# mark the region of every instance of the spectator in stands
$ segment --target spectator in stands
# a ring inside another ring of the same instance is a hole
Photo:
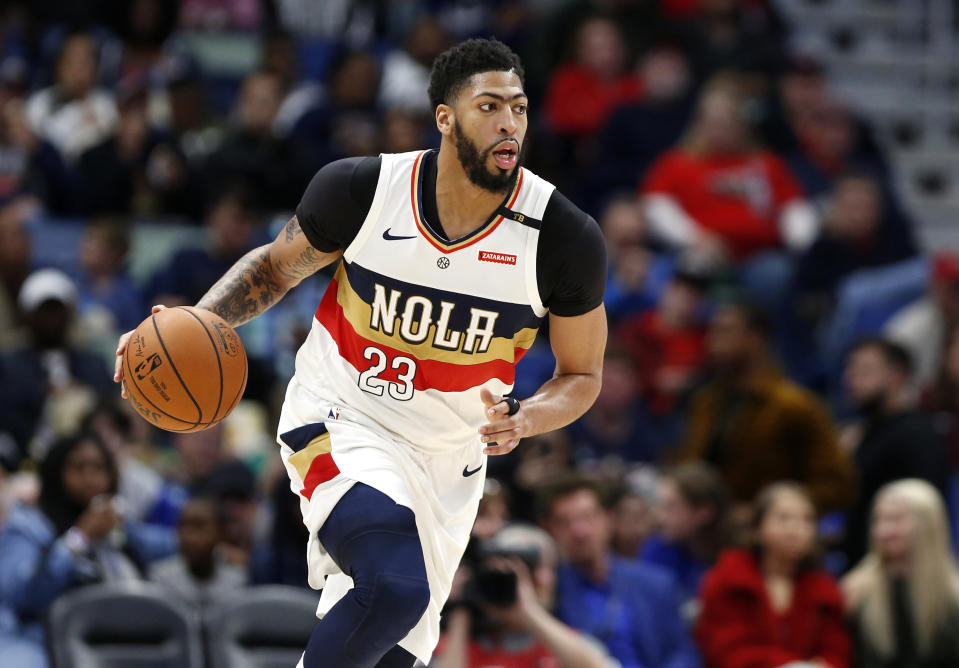
[[[849,668],[852,664],[852,643],[845,625],[842,597],[834,578],[818,567],[816,557],[816,510],[809,495],[794,483],[777,483],[766,489],[757,498],[752,549],[725,551],[716,566],[706,574],[702,590],[702,610],[697,622],[696,637],[703,652],[706,668],[730,668],[800,666],[811,668]]]
[[[82,425],[82,431],[91,433],[107,447],[116,462],[118,473],[118,495],[122,498],[125,519],[172,527],[176,526],[180,510],[184,502],[184,494],[181,489],[165,480],[162,474],[163,465],[160,459],[163,454],[151,441],[155,431],[146,421],[139,418],[131,404],[112,394],[101,401],[85,418]]]
[[[628,351],[634,359],[639,390],[651,411],[658,414],[667,414],[675,410],[679,398],[690,389],[705,365],[705,332],[703,303],[706,287],[706,277],[680,269],[668,283],[657,306],[625,320],[614,332],[614,339]]]
[[[63,273],[55,269],[42,269],[31,274],[24,283],[18,298],[19,307],[25,315],[29,332],[29,341],[26,346],[0,355],[0,432],[6,431],[15,438],[24,456],[32,439],[47,443],[56,435],[65,435],[71,426],[78,426],[83,406],[93,405],[96,394],[112,391],[109,372],[103,358],[73,344],[70,339],[77,297],[75,284]]]
[[[151,153],[147,169],[160,213],[185,217],[192,222],[202,219],[208,197],[203,179],[203,168],[207,158],[219,145],[223,138],[223,129],[212,121],[205,91],[196,66],[186,58],[182,56],[165,59],[158,78],[164,85],[163,92],[169,111],[169,117],[162,128],[165,138]]]
[[[28,100],[26,110],[27,118],[34,133],[51,143],[69,163],[75,163],[84,150],[92,147],[108,137],[113,131],[117,122],[117,112],[112,94],[97,87],[97,46],[91,35],[81,32],[69,34],[64,40],[56,64],[53,85],[34,93]]]
[[[480,668],[493,665],[505,668],[525,668],[529,666],[555,666],[559,668],[603,668],[609,665],[605,650],[594,641],[573,630],[555,618],[551,612],[555,599],[557,556],[555,544],[544,531],[531,525],[513,524],[503,528],[483,544],[481,563],[469,588],[476,593],[472,606],[461,600],[448,604],[444,617],[448,620],[445,634],[430,664],[431,668]],[[479,611],[479,620],[473,611],[474,605]]]
[[[18,615],[23,638],[43,645],[42,623],[47,609],[58,596],[75,587],[94,582],[139,579],[150,563],[176,551],[175,536],[168,530],[124,520],[121,506],[116,502],[117,482],[116,464],[106,447],[93,436],[86,434],[58,442],[52,447],[40,466],[41,490],[38,508],[22,505],[14,508],[0,537],[0,599],[12,606]]]
[[[614,324],[650,308],[658,301],[660,293],[673,270],[673,261],[649,249],[648,225],[642,211],[631,196],[622,195],[613,198],[605,205],[599,219],[606,243],[609,269],[605,300],[608,318]]]
[[[430,107],[427,91],[429,80],[429,71],[434,59],[451,45],[450,36],[438,19],[425,13],[413,26],[403,42],[402,47],[394,49],[387,54],[384,60],[382,81],[379,92],[379,102],[384,109],[398,109],[432,118],[434,110]]]
[[[844,444],[850,449],[859,472],[860,494],[848,517],[847,526],[846,552],[850,565],[859,561],[867,549],[868,519],[876,493],[888,483],[903,478],[921,478],[935,486],[944,497],[948,492],[950,468],[948,454],[934,427],[930,416],[919,409],[909,354],[903,347],[884,339],[874,338],[860,341],[848,355],[845,370],[845,385],[861,421],[848,427],[844,436]]]
[[[631,356],[621,349],[611,346],[606,349],[603,367],[603,386],[595,402],[586,414],[567,428],[573,442],[574,454],[577,461],[599,460],[610,456],[629,462],[656,462],[661,449],[668,444],[668,431],[664,431],[663,421],[656,421],[644,405],[639,394]]]
[[[19,311],[17,301],[23,284],[31,272],[32,242],[25,223],[27,202],[19,200],[0,208],[0,352],[16,348],[25,344],[27,339],[24,314]]]
[[[877,494],[871,525],[872,545],[869,553],[842,582],[855,641],[858,668],[889,668],[895,666],[913,666],[919,668],[935,668],[959,665],[959,573],[949,546],[946,509],[941,497],[934,487],[921,480],[901,480],[885,487]]]
[[[234,111],[233,125],[216,151],[209,156],[204,167],[204,181],[214,192],[233,184],[241,184],[251,196],[257,206],[270,210],[292,210],[309,181],[313,167],[312,157],[306,154],[315,148],[304,146],[288,138],[278,138],[273,131],[273,125],[283,99],[282,84],[278,77],[268,71],[259,71],[246,76],[240,89]]]
[[[540,501],[540,507],[545,525],[559,546],[564,562],[559,568],[557,615],[561,621],[600,640],[624,668],[655,666],[675,668],[700,666],[699,658],[680,616],[678,596],[671,578],[660,569],[614,557],[610,552],[611,518],[604,502],[604,493],[598,486],[584,478],[571,477],[558,481],[545,491]]]
[[[229,451],[224,437],[225,429],[222,422],[200,432],[176,434],[173,439],[173,446],[179,456],[179,482],[190,496],[207,496],[215,498],[221,506],[222,518],[220,551],[229,562],[246,567],[252,557],[256,510],[256,481],[253,473],[248,466]]]
[[[682,51],[670,46],[658,46],[642,56],[638,67],[644,90],[644,97],[637,102],[621,106],[612,113],[609,119],[597,132],[595,154],[583,176],[591,185],[587,192],[593,198],[601,200],[618,191],[634,191],[637,183],[657,158],[680,140],[683,130],[687,127],[694,105],[692,80],[689,63]]]
[[[695,118],[682,143],[659,158],[646,176],[642,188],[646,212],[654,233],[665,242],[708,266],[722,266],[755,258],[762,252],[785,247],[794,250],[805,248],[813,241],[817,225],[814,212],[804,199],[800,187],[784,162],[774,154],[758,147],[750,133],[739,79],[729,74],[716,77],[706,86],[700,98]]]
[[[0,601],[0,665],[21,668],[45,668],[48,663],[45,648],[34,640],[23,638],[16,612],[12,605],[5,601]],[[12,501],[9,479],[2,467],[0,467],[0,537],[2,535]]]
[[[133,281],[126,269],[127,258],[130,246],[130,231],[116,220],[98,219],[87,225],[79,251],[81,273],[77,281],[78,295],[78,313],[81,319],[91,316],[97,318],[106,315],[110,332],[121,332],[133,329],[143,320],[146,311],[141,290]]]
[[[724,70],[746,71],[767,76],[775,75],[781,68],[784,60],[782,37],[783,30],[774,13],[765,3],[739,0],[701,0],[695,7],[695,13],[687,20],[679,25],[679,30],[685,49],[689,54],[699,81],[704,80],[714,73]],[[671,13],[675,11],[676,5],[689,4],[687,0],[667,0],[665,9]]]
[[[203,610],[227,598],[237,589],[247,584],[247,574],[236,566],[226,562],[218,551],[221,536],[223,519],[217,501],[211,498],[195,497],[184,506],[180,518],[178,530],[179,554],[157,562],[150,567],[149,579],[159,584],[166,590],[198,610]]]
[[[487,477],[484,487],[477,516],[471,531],[471,537],[480,540],[486,540],[491,538],[499,532],[511,519],[509,496],[508,491],[500,481],[495,478]]]
[[[78,185],[75,175],[65,164],[61,155],[50,143],[35,133],[27,119],[24,91],[4,80],[0,80],[0,203],[7,203],[23,195],[29,195],[40,199],[49,211],[60,214],[74,213],[77,207]]]
[[[253,209],[246,192],[237,186],[225,190],[212,199],[204,222],[209,231],[209,239],[205,248],[186,248],[175,253],[168,263],[153,276],[145,291],[150,303],[162,303],[169,306],[181,304],[195,304],[206,292],[234,263],[254,246],[255,218]]]
[[[702,460],[716,467],[722,475],[733,502],[739,505],[735,519],[740,520],[749,513],[749,504],[762,487],[777,481],[789,478],[805,484],[820,511],[843,508],[851,502],[854,495],[852,466],[840,449],[836,427],[822,402],[811,393],[784,377],[770,351],[768,318],[762,310],[746,302],[724,304],[713,316],[707,339],[708,354],[715,374],[713,379],[693,395],[688,412],[688,427],[680,455],[684,460]]]
[[[307,555],[302,547],[309,538],[309,533],[300,518],[299,511],[299,496],[291,494],[288,480],[285,476],[276,478],[276,482],[269,487],[270,515],[272,522],[267,534],[255,547],[250,560],[250,577],[252,585],[267,584],[282,584],[309,589]]]
[[[617,495],[611,510],[612,525],[611,548],[614,554],[626,560],[634,560],[640,555],[654,527],[653,502],[643,490],[628,486]]]
[[[897,234],[886,218],[879,184],[870,176],[864,173],[848,173],[837,181],[827,206],[824,224],[816,241],[801,256],[797,269],[797,288],[803,300],[816,302],[814,310],[828,313],[842,280],[855,272],[889,265],[913,256],[916,251],[910,236]]]
[[[129,78],[117,84],[116,102],[119,115],[115,130],[105,138],[83,152],[78,158],[78,170],[83,183],[84,211],[89,214],[139,214],[152,213],[157,209],[148,172],[149,157],[160,140],[158,132],[150,126],[148,117],[146,80]]]
[[[796,148],[789,156],[790,165],[810,197],[818,197],[832,190],[838,178],[850,171],[864,172],[878,181],[885,196],[891,196],[888,187],[889,171],[884,159],[865,125],[856,119],[852,112],[836,100],[823,88],[806,94],[795,90],[789,121],[796,140]],[[889,207],[891,216],[902,216],[896,205]],[[903,219],[895,218],[897,224],[906,225]]]
[[[510,470],[500,473],[504,477],[509,476],[513,503],[512,507],[516,518],[533,522],[537,521],[535,510],[535,500],[542,487],[566,473],[574,466],[571,440],[568,432],[563,428],[524,439],[523,447],[516,450],[517,454],[516,463],[510,466]],[[494,460],[487,460],[490,466],[495,468]]]
[[[926,294],[896,314],[884,328],[885,336],[907,348],[915,362],[916,378],[920,387],[927,387],[935,378],[937,370],[941,366],[942,352],[946,349],[948,333],[959,323],[959,253],[951,251],[940,251],[934,256],[932,274]]]
[[[646,541],[640,554],[641,561],[662,567],[672,574],[678,584],[685,606],[695,602],[703,575],[716,561],[721,550],[731,543],[733,538],[728,516],[729,503],[721,476],[711,466],[698,462],[690,462],[666,471],[660,480],[655,509],[657,530]],[[695,612],[687,607],[687,612]]]
[[[292,131],[293,140],[309,148],[313,154],[314,166],[319,166],[337,158],[377,154],[379,145],[382,120],[377,102],[381,79],[380,64],[369,51],[343,49],[334,54],[328,68],[325,80],[325,95],[322,104],[304,114]]]
[[[950,471],[954,474],[959,471],[959,328],[954,328],[948,339],[948,343],[935,382],[923,392],[922,406],[931,413],[936,430],[948,450],[951,464]]]
[[[643,85],[638,73],[630,68],[627,49],[619,26],[608,18],[597,16],[584,21],[579,27],[575,39],[575,52],[573,61],[560,67],[552,74],[546,94],[545,111],[549,124],[557,134],[567,137],[584,137],[592,135],[602,126],[617,107],[638,101],[643,93]]]
[[[873,309],[893,312],[899,305],[904,285],[900,271],[895,274],[888,289],[882,289],[881,269],[894,270],[897,265],[913,257],[917,253],[909,232],[893,224],[885,210],[880,185],[866,173],[849,173],[838,180],[827,204],[823,227],[816,241],[799,257],[796,274],[796,288],[801,314],[813,330],[819,325],[827,326],[827,344],[833,351],[846,348],[850,342],[847,337],[854,334],[856,320],[867,306]],[[854,298],[848,279],[855,274],[855,280],[870,288],[861,296],[869,302]]]

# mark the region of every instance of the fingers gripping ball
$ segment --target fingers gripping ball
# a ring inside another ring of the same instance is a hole
[[[226,417],[235,407],[242,396],[247,380],[247,359],[241,340],[233,328],[216,314],[192,307],[176,307],[159,311],[143,321],[131,336],[123,357],[123,375],[130,402],[149,423],[166,430],[176,432],[192,432],[206,429]]]

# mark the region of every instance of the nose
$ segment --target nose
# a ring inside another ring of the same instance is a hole
[[[499,119],[500,124],[499,131],[503,136],[510,136],[514,135],[518,127],[517,117],[512,108],[508,105],[504,105],[501,113]]]

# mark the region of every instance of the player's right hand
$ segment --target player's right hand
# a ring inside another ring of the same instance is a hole
[[[114,378],[113,381],[121,383],[121,396],[126,399],[128,395],[126,387],[123,381],[123,367],[122,363],[124,354],[130,339],[135,330],[130,330],[122,335],[119,339],[116,354]],[[151,308],[151,315],[166,309],[167,307],[163,305],[156,305]]]

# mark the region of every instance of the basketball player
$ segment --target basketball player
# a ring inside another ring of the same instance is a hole
[[[306,277],[335,261],[339,265],[297,357],[277,432],[281,453],[310,535],[308,547],[310,585],[323,589],[317,624],[299,666],[306,668],[412,667],[416,657],[427,663],[438,640],[440,612],[468,539],[482,493],[487,455],[505,455],[524,437],[563,427],[585,412],[599,392],[607,326],[602,301],[606,275],[604,242],[597,225],[546,182],[519,165],[528,123],[520,59],[499,41],[469,40],[437,57],[428,88],[442,142],[438,150],[339,160],[319,169],[286,227],[273,242],[250,252],[225,274],[198,303],[237,327],[263,312]],[[557,361],[554,377],[525,401],[505,397],[513,385],[515,363],[532,344],[539,323],[548,313],[551,345]]]

